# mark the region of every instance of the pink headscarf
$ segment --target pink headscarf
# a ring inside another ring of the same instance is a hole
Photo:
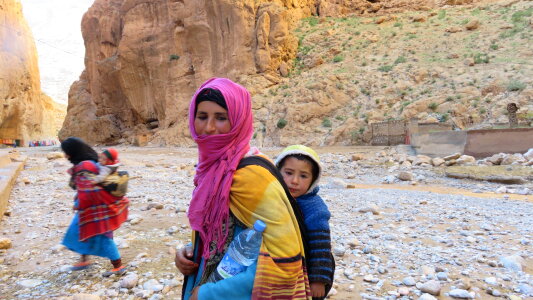
[[[194,181],[195,187],[189,209],[188,216],[192,229],[198,231],[203,242],[202,257],[209,258],[210,254],[209,247],[212,241],[217,241],[217,250],[221,252],[227,237],[227,232],[223,234],[222,225],[227,223],[229,215],[229,194],[233,176],[239,162],[250,149],[249,142],[253,133],[253,119],[251,107],[251,98],[249,92],[243,87],[226,78],[212,78],[207,81],[197,90],[192,98],[189,109],[189,124],[191,135],[198,145],[199,153],[199,160]],[[215,135],[197,135],[194,126],[196,103],[196,99],[200,91],[207,88],[219,90],[222,94],[226,102],[231,128],[230,133]]]

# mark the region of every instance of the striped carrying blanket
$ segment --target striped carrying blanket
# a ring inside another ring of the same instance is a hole
[[[249,165],[237,170],[234,175],[230,196],[230,210],[235,217],[248,227],[252,227],[255,220],[259,219],[265,222],[267,226],[263,236],[263,241],[260,251],[251,299],[311,299],[311,294],[305,264],[304,244],[296,216],[281,184],[267,169],[258,165]]]
[[[98,166],[93,161],[83,161],[70,170],[74,185],[77,190],[79,221],[80,241],[83,241],[91,237],[113,231],[119,228],[122,223],[127,220],[129,200],[125,197],[116,197],[107,192],[100,186],[96,185],[92,182],[91,177],[98,174]]]

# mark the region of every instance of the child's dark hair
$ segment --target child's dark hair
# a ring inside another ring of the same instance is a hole
[[[312,167],[312,182],[314,182],[318,178],[319,168],[316,162],[310,158],[306,155],[302,154],[290,154],[283,158],[279,164],[279,169],[281,169],[284,165],[286,159],[292,157],[293,157],[301,161],[306,161],[310,163]]]

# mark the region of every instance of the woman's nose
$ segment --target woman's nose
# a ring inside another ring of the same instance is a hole
[[[211,134],[215,132],[216,128],[215,124],[215,120],[213,119],[209,119],[206,126],[206,133]]]

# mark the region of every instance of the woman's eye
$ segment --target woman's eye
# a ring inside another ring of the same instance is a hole
[[[197,116],[197,119],[202,120],[206,120],[207,118],[207,116],[206,116],[200,115],[202,116]]]
[[[227,117],[217,117],[217,120],[222,121],[226,121],[227,119]]]

